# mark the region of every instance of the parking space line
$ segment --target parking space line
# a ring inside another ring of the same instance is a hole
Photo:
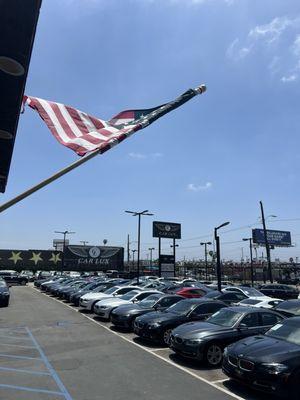
[[[229,378],[225,378],[223,379],[212,381],[212,383],[217,384],[217,383],[221,383],[231,380]]]
[[[214,387],[215,389],[224,393],[238,400],[246,400],[246,399],[231,392],[225,388],[218,386],[217,383],[212,382],[198,375],[186,368],[180,365],[175,363],[169,359],[165,358],[153,351],[137,343],[117,332],[97,321],[91,317],[85,314],[78,312],[80,311],[71,306],[55,298],[51,297],[35,288],[32,289],[55,301],[63,305],[68,307],[74,311],[80,314],[85,318],[98,325],[115,335],[119,337],[137,347],[147,352],[178,369],[184,372],[205,383],[210,386]]]
[[[18,372],[22,373],[26,373],[36,375],[51,376],[51,374],[47,372],[36,371],[24,369],[13,368],[5,367],[0,367],[0,370],[7,371]]]
[[[6,343],[1,342],[0,345],[1,346],[10,346],[22,348],[31,349],[35,349],[35,347],[33,346],[20,345],[16,344]]]
[[[53,391],[42,389],[31,388],[29,387],[19,386],[4,384],[0,384],[0,388],[3,387],[3,388],[12,389],[16,390],[33,392],[40,393],[48,394],[53,395],[60,396],[64,396],[63,392]]]
[[[48,369],[52,377],[56,383],[60,390],[62,395],[65,397],[65,400],[73,400],[71,396],[62,382],[59,377],[54,368],[53,368],[45,354],[35,338],[27,326],[26,328],[25,328],[28,334],[36,348],[39,352],[41,358]]]
[[[0,357],[14,358],[17,359],[32,360],[36,360],[42,362],[44,361],[40,358],[34,357],[23,356],[13,355],[8,354],[0,353]]]
[[[0,332],[0,341],[3,337],[4,339],[8,338],[10,339],[21,340],[19,339],[24,340],[24,339],[27,340],[32,340],[27,336],[23,336],[25,337],[19,336],[3,335]]]

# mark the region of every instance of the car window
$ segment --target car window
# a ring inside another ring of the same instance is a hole
[[[231,288],[226,291],[228,291],[238,293],[240,293],[240,290],[236,288]]]
[[[192,289],[188,291],[190,294],[195,294],[199,295],[198,294],[202,295],[206,293],[202,290],[200,289]]]
[[[249,327],[254,327],[259,326],[259,322],[258,313],[251,313],[247,315],[242,319],[240,324]]]
[[[159,305],[162,307],[168,307],[178,302],[178,298],[176,297],[170,297],[168,298],[164,298],[159,301]]]
[[[274,314],[268,313],[261,313],[262,325],[265,326],[272,326],[276,324],[281,321],[281,318],[278,316]]]
[[[139,295],[135,298],[140,301],[141,300],[149,296],[149,293],[145,292],[147,293],[143,293],[143,292],[139,294],[137,294]]]

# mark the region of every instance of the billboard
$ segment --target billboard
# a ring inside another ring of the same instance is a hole
[[[267,235],[267,237],[269,245],[273,246],[282,247],[286,247],[291,246],[291,234],[289,231],[267,230],[266,229]],[[252,232],[253,243],[260,245],[265,245],[265,241],[264,230],[262,229],[253,229]]]
[[[104,271],[112,269],[120,271],[123,271],[124,267],[124,247],[100,246],[92,246],[74,245],[70,245],[65,247],[65,253],[64,260],[65,270],[95,271]]]
[[[153,221],[153,237],[163,238],[176,239],[181,239],[181,224],[168,222]]]
[[[27,270],[37,271],[38,270],[61,270],[62,266],[62,260],[63,256],[61,252],[57,251],[45,250],[0,250],[0,269],[10,269],[18,271]]]
[[[160,276],[163,277],[174,277],[175,275],[175,259],[173,255],[160,255],[159,259],[160,267]]]

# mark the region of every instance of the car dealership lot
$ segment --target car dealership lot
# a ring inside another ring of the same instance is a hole
[[[251,400],[270,400],[268,396],[255,393],[230,382],[219,369],[211,369],[196,363],[178,358],[169,349],[143,342],[132,333],[111,329],[111,322],[103,322],[92,314],[78,312],[78,309],[52,297],[41,293],[32,287],[13,287],[10,308],[0,310],[1,325],[0,332],[1,342],[0,355],[0,399],[10,400],[35,399],[69,399],[92,400],[101,397],[109,399],[182,399],[198,399],[201,393],[201,398],[216,400],[237,398]]]

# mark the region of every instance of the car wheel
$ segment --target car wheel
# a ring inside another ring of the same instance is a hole
[[[172,330],[173,329],[166,329],[163,333],[163,341],[165,345],[169,346],[170,342],[170,338]]]
[[[26,283],[26,280],[22,280],[21,283],[22,286],[26,285],[27,281]]]
[[[210,343],[207,347],[205,353],[205,358],[209,366],[214,367],[216,367],[220,365],[222,361],[223,355],[223,349],[218,343],[214,342],[215,343]]]

